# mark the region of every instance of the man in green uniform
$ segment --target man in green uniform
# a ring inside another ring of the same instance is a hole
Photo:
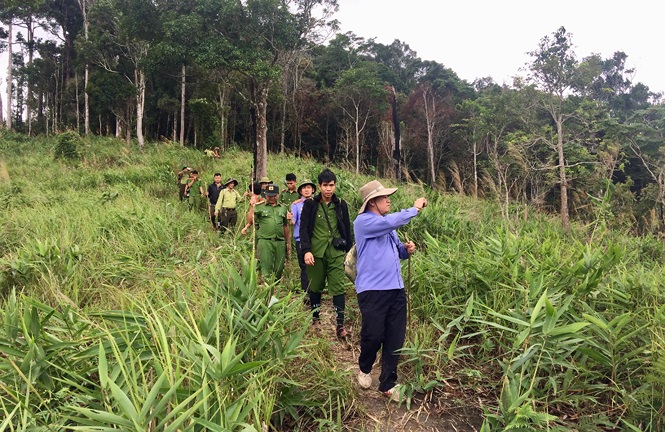
[[[291,210],[291,205],[296,201],[300,199],[300,195],[296,188],[296,176],[294,173],[290,173],[285,176],[285,181],[287,188],[280,192],[280,197],[279,201],[286,206],[289,211],[288,214],[288,218],[291,223],[293,216]],[[291,238],[294,239],[295,237],[292,232]],[[293,242],[293,246],[295,246],[295,242]]]
[[[336,313],[336,333],[338,338],[346,338],[348,333],[344,325],[345,309],[345,286],[346,278],[343,265],[345,254],[352,246],[351,228],[347,203],[343,200],[339,199],[335,193],[336,187],[336,176],[332,171],[326,169],[319,174],[318,179],[320,193],[312,199],[304,200],[302,209],[299,233],[301,251],[307,268],[306,270],[309,282],[310,306],[313,312],[313,325],[319,327],[319,311],[322,293],[325,287],[332,296],[333,305]]]
[[[269,178],[270,177],[264,176],[259,181],[259,183],[261,187],[261,197],[265,198],[265,191],[267,186],[272,183]]]
[[[286,184],[287,188],[280,193],[280,202],[287,206],[290,210],[291,205],[297,200],[300,199],[300,195],[296,189],[296,175],[292,173],[286,174]]]
[[[258,253],[260,257],[260,271],[264,278],[273,278],[278,281],[282,276],[286,256],[290,255],[291,246],[286,207],[278,202],[279,189],[277,185],[270,184],[265,188],[266,202],[252,206],[247,217],[250,223],[256,222],[257,228],[256,235]]]
[[[202,184],[198,176],[198,170],[193,170],[190,175],[190,179],[186,186],[185,193],[187,197],[189,205],[189,210],[198,210],[202,209],[203,205],[203,198],[205,195],[203,189]]]
[[[220,226],[223,232],[235,226],[237,221],[237,212],[236,208],[239,201],[242,199],[235,187],[239,183],[232,177],[225,181],[226,188],[221,191],[217,200],[214,212],[215,216],[219,216]]]
[[[181,202],[186,198],[185,194],[186,190],[186,187],[190,180],[190,176],[191,168],[184,166],[182,170],[177,173],[177,177],[179,188],[179,198]]]

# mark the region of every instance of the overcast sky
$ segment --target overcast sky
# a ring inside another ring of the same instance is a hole
[[[455,71],[459,77],[470,82],[477,78],[491,76],[498,83],[512,83],[511,77],[520,73],[520,69],[530,59],[526,52],[536,50],[540,40],[563,26],[571,33],[578,59],[596,52],[606,59],[618,50],[628,54],[627,66],[637,69],[632,82],[643,82],[653,91],[665,92],[665,16],[662,4],[656,0],[633,0],[628,2],[588,0],[560,0],[556,1],[518,0],[338,0],[340,8],[336,17],[341,23],[342,31],[350,31],[365,38],[375,37],[378,43],[389,44],[396,39],[406,43],[424,60],[434,60]]]
[[[636,70],[632,81],[645,83],[652,91],[665,92],[665,15],[659,0],[633,0],[628,2],[589,0],[561,0],[549,2],[530,0],[471,0],[450,2],[445,0],[339,0],[340,9],[336,17],[341,23],[342,31],[350,31],[365,38],[376,38],[377,42],[389,44],[396,38],[406,43],[424,60],[434,60],[455,71],[459,77],[470,82],[477,78],[490,76],[498,83],[512,83],[511,76],[521,74],[520,69],[529,59],[526,52],[535,50],[541,38],[552,33],[563,25],[571,35],[579,59],[592,53],[608,58],[616,51],[623,51],[628,55],[627,66]],[[5,88],[7,52],[0,54],[0,86],[3,102],[7,102]]]

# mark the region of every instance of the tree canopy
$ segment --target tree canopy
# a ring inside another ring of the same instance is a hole
[[[265,176],[269,152],[290,152],[348,165],[358,172],[377,170],[401,177],[393,168],[398,165],[407,178],[421,180],[435,187],[499,200],[509,217],[509,205],[516,203],[558,212],[566,228],[570,217],[593,217],[593,196],[602,196],[608,182],[627,188],[641,205],[619,210],[630,214],[638,233],[663,225],[662,196],[642,192],[659,189],[661,168],[659,123],[662,101],[645,83],[633,82],[634,71],[627,67],[628,54],[617,50],[609,59],[596,54],[583,58],[576,56],[573,35],[562,27],[535,42],[523,75],[516,75],[512,85],[498,85],[488,77],[469,84],[444,64],[419,57],[406,41],[396,40],[388,44],[337,31],[337,0],[65,0],[58,2],[1,0],[0,48],[7,56],[11,47],[11,87],[3,102],[6,125],[29,134],[52,134],[69,129],[101,135],[114,135],[143,146],[145,142],[169,139],[197,148],[238,146],[255,152],[254,173]]]

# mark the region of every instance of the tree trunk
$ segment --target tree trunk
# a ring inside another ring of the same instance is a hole
[[[87,62],[85,66],[84,85],[84,123],[85,135],[90,135],[90,122],[89,99],[89,95],[87,91],[89,80],[89,65]]]
[[[131,143],[131,108],[130,103],[126,103],[125,116],[125,122],[124,127],[126,145],[127,143],[128,147]]]
[[[431,184],[434,188],[436,184],[436,177],[434,159],[434,133],[435,123],[434,118],[436,107],[434,99],[432,96],[432,109],[430,110],[427,94],[427,90],[423,90],[423,95],[427,132],[427,150],[428,166]]]
[[[253,179],[260,178],[257,174],[257,127],[257,109],[255,104],[251,102],[250,107],[250,132],[249,143],[252,147],[253,163],[253,171]]]
[[[85,67],[84,78],[84,129],[85,135],[90,135],[90,123],[89,100],[89,95],[87,91],[89,82],[89,65],[86,61]],[[86,43],[89,39],[89,23],[88,19],[87,14],[88,9],[87,0],[79,0],[79,4],[81,8],[83,20],[84,32],[84,36]]]
[[[7,79],[7,103],[6,126],[8,130],[12,130],[12,74],[13,70],[12,68],[13,30],[12,21],[10,20],[8,24],[8,56]]]
[[[29,73],[27,80],[26,119],[28,126],[28,136],[31,136],[32,126],[32,77]],[[28,68],[30,68],[33,62],[34,52],[33,42],[34,38],[34,32],[32,16],[28,16],[26,23],[27,38],[28,52]]]
[[[185,105],[186,99],[185,101],[186,91],[186,67],[183,63],[181,70],[181,92],[180,127],[180,146],[184,147],[185,127]]]
[[[360,139],[359,120],[359,109],[360,108],[356,107],[356,121],[354,122],[355,128],[355,143],[356,155],[355,174],[359,174],[360,163],[361,147]]]
[[[220,147],[221,151],[224,151],[226,142],[227,116],[225,111],[226,99],[226,94],[227,92],[226,85],[223,84],[219,86],[219,95],[220,117]]]
[[[280,144],[280,153],[284,154],[285,150],[285,137],[286,117],[287,99],[288,98],[284,97],[282,107],[281,129]]]
[[[76,109],[76,126],[77,133],[80,133],[80,123],[79,90],[79,85],[78,72],[76,69],[75,74],[75,87]]]
[[[257,178],[267,176],[267,114],[268,94],[270,83],[263,83],[257,90],[257,98],[255,102],[256,110],[256,174]]]
[[[178,115],[177,111],[174,111],[173,113],[172,132],[172,141],[175,142],[176,142],[177,132],[177,123]]]
[[[145,89],[146,91],[145,74],[141,68],[140,70],[135,70],[135,77],[137,85],[137,90],[136,104],[137,102],[136,113],[137,118],[136,121],[136,127],[138,145],[142,151],[144,147],[143,122],[145,99]]]
[[[0,128],[4,123],[4,115],[3,110],[4,108],[2,100],[2,96],[0,93]]]
[[[567,180],[563,147],[563,120],[561,116],[557,116],[556,120],[557,132],[557,148],[559,163],[560,185],[560,191],[561,217],[563,228],[567,234],[570,230],[570,226],[567,191]]]
[[[474,188],[473,197],[476,198],[478,197],[478,167],[477,158],[478,154],[477,149],[477,143],[475,139],[473,141],[473,160],[474,182]]]
[[[49,114],[47,113],[44,118],[45,118],[45,133],[47,137],[48,137],[50,133],[49,126]],[[47,107],[49,106],[49,93],[47,92],[45,96],[45,100],[44,102]]]
[[[391,103],[392,109],[392,116],[394,137],[393,144],[393,169],[394,175],[396,180],[401,180],[401,150],[400,146],[401,134],[397,105],[396,92],[394,87],[391,87],[392,93],[392,99]]]

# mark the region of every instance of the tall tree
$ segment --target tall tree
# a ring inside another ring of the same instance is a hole
[[[6,93],[7,97],[6,122],[6,128],[11,131],[12,127],[12,110],[13,62],[13,29],[14,11],[12,3],[8,1],[0,2],[0,22],[7,24],[7,84]]]
[[[558,160],[560,195],[560,211],[563,228],[568,232],[570,228],[570,222],[568,198],[569,183],[567,177],[564,134],[564,123],[574,116],[574,111],[566,104],[568,95],[575,90],[578,83],[579,64],[573,49],[571,34],[562,26],[551,35],[544,36],[539,43],[538,49],[529,53],[533,59],[529,65],[530,77],[534,84],[543,92],[539,102],[551,117],[556,129],[556,149]]]
[[[160,31],[160,25],[155,4],[149,0],[98,0],[92,10],[95,22],[94,31],[91,35],[90,42],[94,45],[93,54],[94,61],[97,65],[110,72],[121,74],[136,88],[135,106],[136,118],[136,133],[139,146],[142,150],[145,143],[143,125],[146,96],[146,65],[151,46],[154,42],[155,35]]]
[[[335,85],[334,92],[334,97],[345,118],[351,122],[352,130],[352,141],[354,146],[355,164],[355,172],[360,173],[360,162],[362,158],[364,133],[368,123],[369,119],[383,112],[387,109],[388,94],[378,76],[375,63],[361,62],[353,68],[342,72]]]
[[[267,174],[267,119],[268,97],[272,85],[280,76],[280,61],[285,53],[296,50],[320,36],[320,30],[331,25],[330,16],[337,8],[337,0],[249,0],[245,2],[227,0],[223,2],[211,1],[207,3],[205,16],[209,25],[218,36],[217,41],[209,41],[202,54],[208,65],[214,67],[226,65],[245,76],[247,80],[247,91],[245,95],[251,106],[250,115],[254,124],[255,174],[258,178]],[[212,57],[213,51],[217,58]]]
[[[0,53],[2,53],[6,47],[6,46],[3,41],[3,39],[7,39],[8,35],[3,27],[0,26]],[[0,93],[0,129],[4,124],[4,106],[2,102],[2,96]]]
[[[86,59],[84,67],[84,133],[89,136],[90,132],[90,105],[88,88],[89,84],[90,64]],[[89,14],[91,9],[94,4],[94,0],[77,0],[83,17],[83,32],[85,43],[89,42],[89,25],[90,27]]]

